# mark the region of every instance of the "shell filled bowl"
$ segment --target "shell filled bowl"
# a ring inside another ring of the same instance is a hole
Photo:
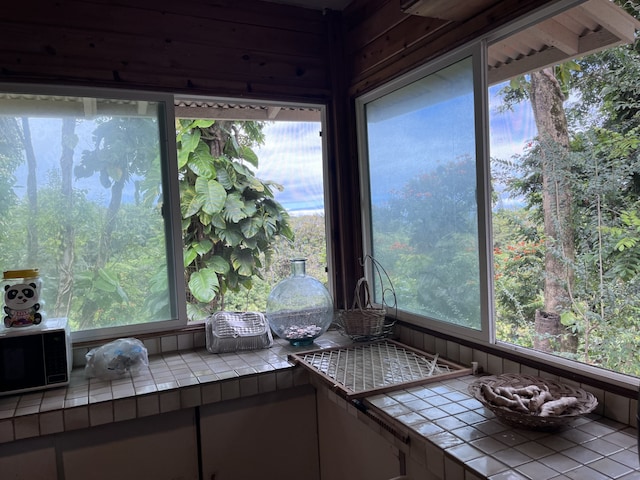
[[[568,425],[577,418],[593,411],[598,403],[594,395],[585,390],[544,378],[525,375],[503,374],[504,375],[482,377],[469,385],[468,390],[483,406],[493,412],[497,419],[508,425],[533,430],[554,430]]]

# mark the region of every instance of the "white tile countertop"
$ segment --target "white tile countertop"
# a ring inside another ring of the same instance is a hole
[[[386,421],[409,433],[412,442],[404,447],[412,457],[429,457],[428,468],[436,478],[453,478],[503,480],[578,479],[583,480],[640,479],[635,428],[595,415],[589,415],[556,432],[550,433],[516,429],[502,424],[467,391],[468,385],[478,377],[465,376],[397,390],[364,398],[359,402]],[[69,386],[35,393],[0,397],[0,445],[18,440],[101,425],[270,392],[316,382],[304,368],[294,366],[287,359],[290,354],[305,350],[331,348],[351,343],[350,339],[336,331],[330,331],[316,340],[311,348],[295,348],[278,338],[270,349],[212,355],[204,347],[149,355],[149,368],[114,381],[85,378],[83,367],[74,369]],[[328,393],[357,413],[354,406],[334,393]]]
[[[494,480],[548,480],[578,479],[583,480],[640,479],[636,429],[592,414],[577,419],[567,427],[551,432],[542,432],[510,427],[500,421],[476,399],[468,393],[468,385],[478,377],[467,376],[410,388],[366,398],[364,404],[383,412],[408,428],[412,437],[425,440],[410,448],[425,448],[430,455],[433,467],[452,470],[461,469],[471,472],[479,478]],[[446,474],[440,478],[469,478]]]
[[[117,380],[87,379],[83,367],[73,368],[68,386],[26,394],[0,397],[0,444],[33,437],[90,427],[238,398],[290,388],[295,385],[309,383],[307,374],[295,368],[287,359],[288,355],[302,349],[290,346],[286,340],[275,339],[272,348],[231,353],[212,354],[203,347],[158,354],[149,354],[149,366],[133,374],[128,374]],[[336,331],[331,331],[316,340],[311,348],[317,349],[335,347],[352,341]]]

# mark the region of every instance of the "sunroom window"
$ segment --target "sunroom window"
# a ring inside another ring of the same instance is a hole
[[[187,290],[187,311],[190,322],[200,321],[217,310],[264,311],[270,290],[290,273],[290,261],[294,258],[306,258],[307,273],[323,282],[329,289],[324,207],[325,203],[322,122],[321,108],[315,106],[256,103],[241,104],[228,99],[177,97],[176,122],[178,154],[178,173],[181,196],[182,229],[185,252],[185,275]]]
[[[637,178],[640,171],[639,116],[637,89],[640,55],[629,43],[634,43],[633,31],[640,23],[610,2],[590,2],[512,34],[489,46],[490,94],[493,243],[496,340],[506,345],[513,345],[629,375],[640,376],[640,340],[637,315],[640,304],[640,251],[638,247],[638,213],[640,205]],[[577,20],[581,25],[575,28],[575,41],[546,45],[531,42],[535,32],[559,25],[571,25]],[[530,59],[519,58],[518,48],[529,41]],[[617,36],[614,47],[598,41]],[[547,57],[544,63],[535,63],[536,56]]]
[[[570,9],[541,11],[477,42],[483,64],[473,74],[469,60],[466,85],[446,75],[466,62],[441,59],[357,100],[363,177],[367,252],[376,256],[391,273],[398,293],[398,317],[415,324],[487,344],[556,365],[580,370],[604,379],[616,372],[616,379],[628,384],[640,375],[639,339],[637,318],[640,278],[638,175],[640,171],[639,116],[637,89],[640,60],[637,50],[629,46],[640,23],[611,2],[593,0]],[[466,103],[466,117],[460,115],[454,101],[472,92],[476,100]],[[469,156],[470,176],[454,159]]]
[[[321,110],[318,106],[243,104],[201,98],[185,100],[166,95],[73,89],[37,90],[15,87],[0,93],[0,181],[3,187],[0,197],[0,271],[38,268],[43,281],[42,310],[46,317],[68,317],[75,341],[105,338],[183,327],[218,310],[264,310],[270,289],[289,273],[290,258],[307,258],[308,272],[328,285],[324,205],[324,166]]]
[[[469,52],[445,64],[423,72],[416,72],[416,78],[409,78],[401,85],[394,85],[361,99],[360,124],[366,135],[360,146],[366,157],[364,185],[368,186],[366,194],[368,236],[370,252],[389,274],[395,290],[401,315],[425,317],[446,327],[462,328],[474,336],[483,329],[482,319],[481,270],[477,173],[477,145],[476,136],[478,121],[475,106],[478,100],[474,86],[474,55]]]
[[[47,317],[68,317],[72,331],[91,332],[94,337],[114,335],[126,328],[136,331],[179,325],[180,305],[185,305],[181,278],[174,273],[181,270],[181,247],[175,226],[180,224],[170,207],[177,197],[177,191],[170,181],[175,176],[175,136],[171,128],[173,97],[137,93],[133,95],[88,91],[82,93],[65,91],[43,94],[41,89],[35,94],[22,89],[0,94],[0,144],[2,193],[0,223],[0,267],[3,271],[37,267],[43,280],[42,309]]]

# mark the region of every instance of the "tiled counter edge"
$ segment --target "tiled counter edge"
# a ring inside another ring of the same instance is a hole
[[[215,354],[209,353],[194,335],[173,337],[169,343],[159,338],[145,341],[149,355],[149,367],[113,380],[86,379],[83,366],[73,368],[69,386],[18,395],[0,397],[0,445],[9,442],[140,418],[192,407],[282,390],[309,383],[308,372],[291,364],[287,358],[289,354],[303,350],[329,348],[350,343],[350,339],[335,331],[329,331],[309,347],[296,349],[283,340],[276,339],[272,347],[266,349]]]
[[[447,480],[560,480],[574,479],[607,480],[613,479],[640,480],[635,428],[594,414],[577,419],[569,426],[557,431],[543,432],[509,427],[501,422],[467,392],[468,385],[478,378],[470,375],[380,394],[364,398],[361,405],[348,401],[316,378],[310,378],[318,392],[359,420],[403,454],[408,477]]]

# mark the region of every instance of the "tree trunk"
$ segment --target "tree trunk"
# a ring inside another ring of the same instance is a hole
[[[75,250],[75,237],[73,220],[71,214],[63,218],[61,252],[58,263],[58,291],[53,314],[57,317],[68,317],[72,300],[73,286],[73,270]],[[67,212],[73,212],[74,207],[72,178],[73,166],[73,153],[77,141],[75,133],[75,118],[65,117],[63,121],[61,135],[62,152],[60,160],[61,176],[61,191],[62,203]]]
[[[560,322],[560,314],[570,306],[570,296],[573,280],[574,248],[574,235],[572,217],[572,200],[567,174],[570,167],[567,157],[569,146],[568,126],[563,105],[564,96],[552,69],[548,68],[531,74],[531,86],[530,97],[541,147],[542,199],[546,248],[545,259],[544,310],[541,314],[546,323],[555,322],[558,331],[563,331],[560,349],[576,352],[577,340],[574,334],[564,329]],[[546,331],[536,332],[536,337],[545,338]],[[549,343],[541,342],[541,348],[550,348]],[[545,329],[554,329],[547,325]]]
[[[37,195],[37,181],[36,174],[37,162],[33,148],[30,127],[28,118],[22,117],[22,130],[23,132],[22,139],[25,151],[28,171],[27,176],[27,195],[30,217],[35,220],[38,214]],[[38,261],[38,247],[39,247],[37,227],[35,221],[29,221],[27,224],[27,261],[30,262],[32,267],[37,267]]]

